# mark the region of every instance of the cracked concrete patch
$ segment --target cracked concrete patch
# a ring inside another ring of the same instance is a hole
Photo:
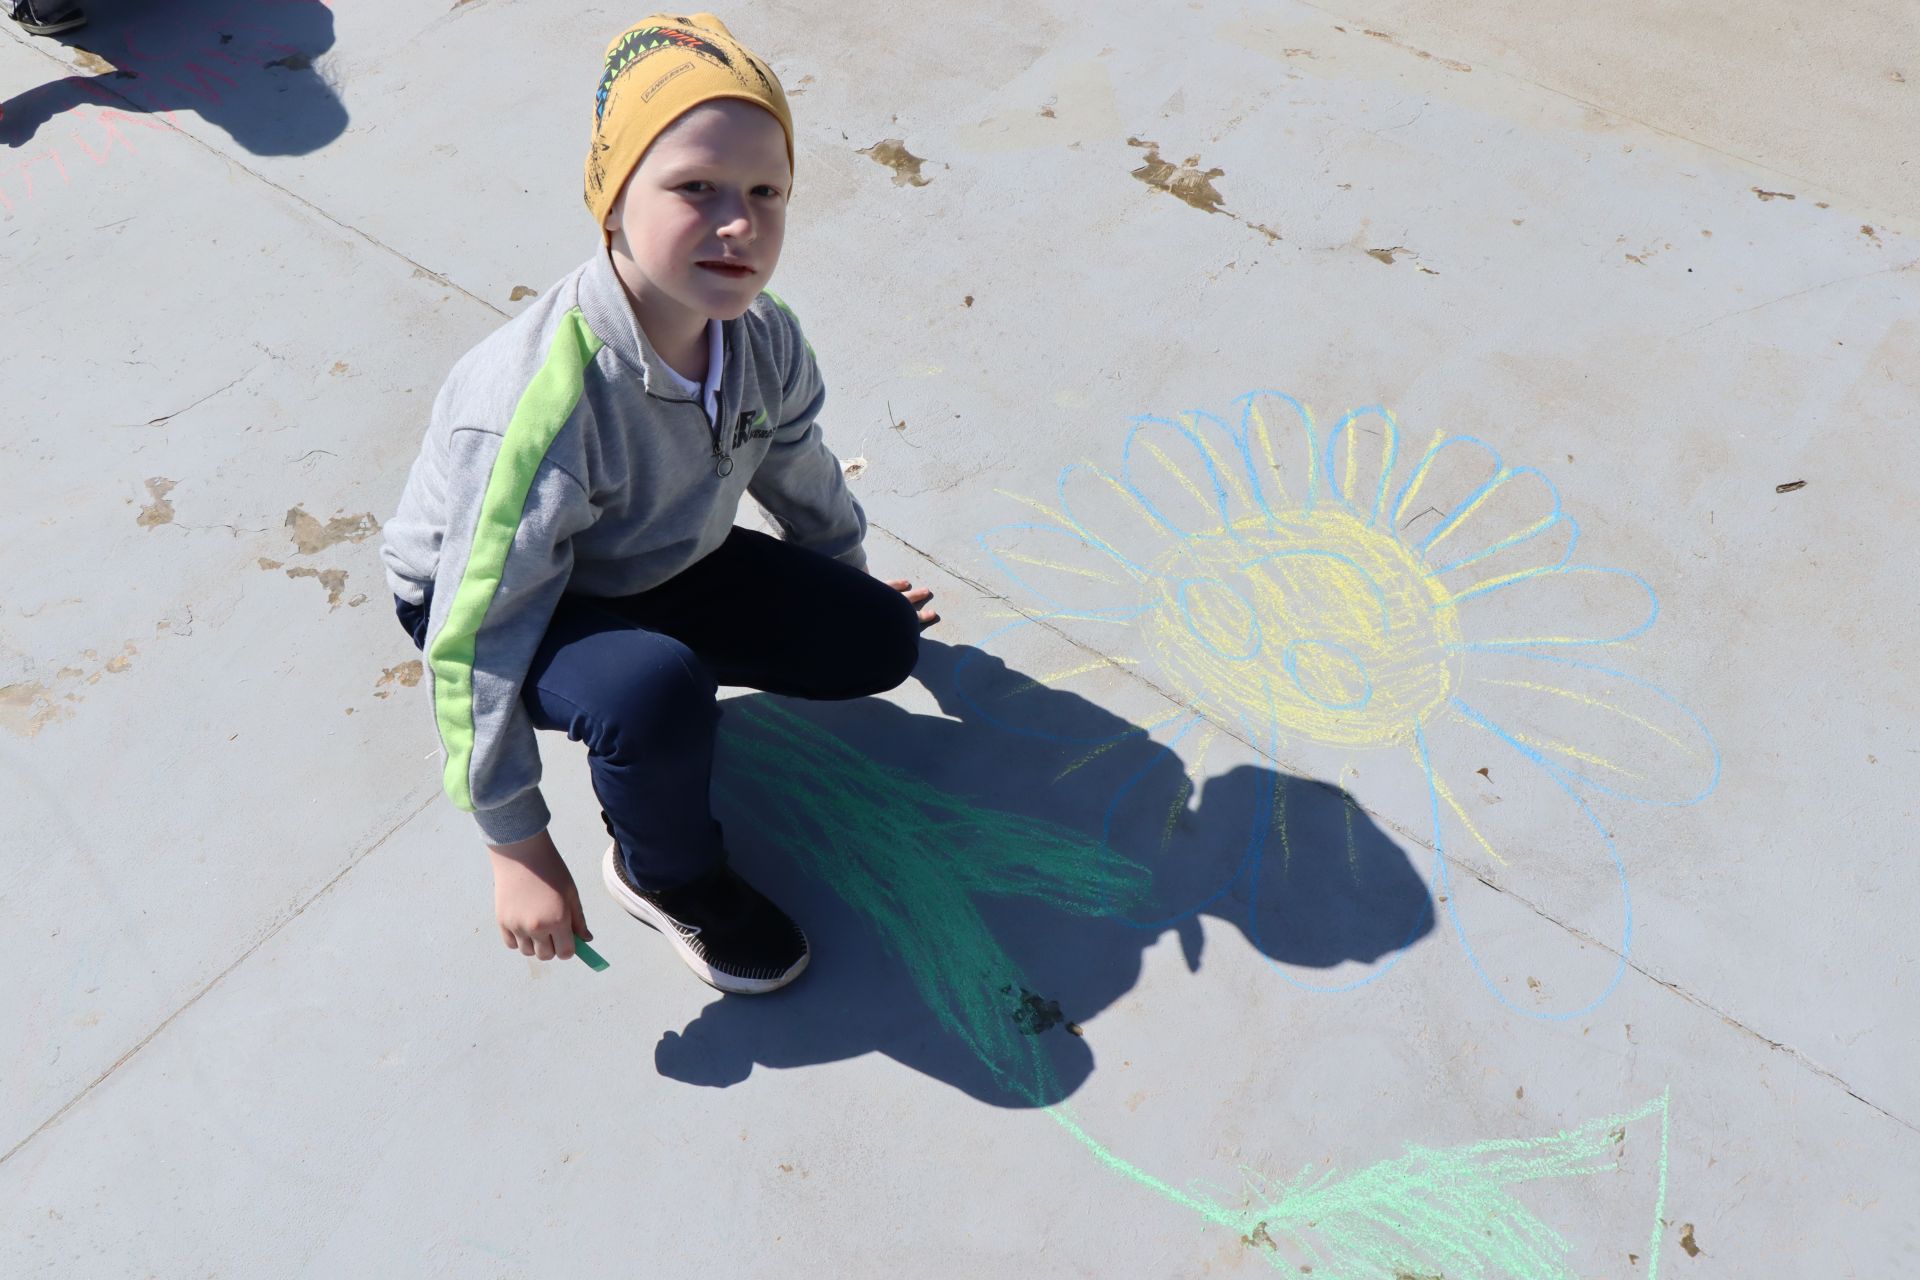
[[[341,569],[317,569],[310,567],[300,566],[286,569],[285,573],[290,578],[315,578],[328,590],[328,605],[337,608],[341,602],[349,572]]]
[[[418,685],[423,676],[423,661],[416,659],[404,662],[394,667],[384,669],[381,677],[376,683],[376,690],[386,689],[374,693],[374,697],[382,699],[390,697],[393,690],[385,687],[396,684],[403,687],[414,687]]]
[[[136,522],[142,527],[152,528],[173,522],[175,511],[173,505],[167,501],[167,495],[177,486],[175,481],[162,477],[154,477],[146,480],[145,485],[153,501],[141,510]]]
[[[1174,196],[1193,207],[1209,213],[1222,213],[1223,196],[1212,185],[1213,179],[1225,176],[1225,170],[1217,167],[1200,170],[1201,156],[1192,154],[1181,165],[1175,165],[1161,158],[1156,142],[1131,136],[1126,140],[1129,146],[1145,150],[1147,154],[1144,163],[1131,171],[1131,175],[1150,187]]]
[[[859,149],[857,153],[868,156],[876,162],[894,170],[893,185],[910,185],[922,187],[929,185],[929,180],[922,175],[921,168],[926,158],[913,155],[905,146],[903,139],[890,138],[879,141],[871,147]]]
[[[369,512],[354,516],[335,516],[323,524],[297,505],[289,510],[284,523],[295,545],[297,554],[310,555],[343,542],[360,542],[381,530],[380,522]]]

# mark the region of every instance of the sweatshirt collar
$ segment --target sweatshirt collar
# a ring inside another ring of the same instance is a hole
[[[673,401],[694,402],[696,397],[690,394],[671,376],[655,376],[655,370],[668,367],[641,329],[624,288],[612,264],[609,251],[603,246],[588,263],[580,282],[578,295],[581,312],[591,332],[641,375],[647,394]],[[710,344],[709,373],[722,364],[734,345],[736,328],[742,320],[709,323],[710,335],[723,338],[718,348]]]

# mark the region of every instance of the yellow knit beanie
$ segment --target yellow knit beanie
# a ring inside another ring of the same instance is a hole
[[[739,44],[720,20],[708,12],[689,16],[653,15],[627,30],[608,47],[596,100],[596,120],[585,170],[585,201],[608,240],[604,221],[625,183],[652,142],[678,117],[703,102],[731,97],[759,104],[778,120],[785,134],[790,167],[793,161],[792,120],[784,91],[766,63]]]

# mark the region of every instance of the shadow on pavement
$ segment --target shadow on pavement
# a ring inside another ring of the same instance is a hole
[[[81,63],[97,74],[57,78],[0,102],[0,143],[19,148],[34,139],[49,123],[69,114],[82,119],[104,108],[137,115],[192,111],[227,132],[239,146],[256,155],[298,155],[313,152],[342,135],[349,119],[343,102],[313,65],[334,44],[334,14],[322,0],[88,0],[89,24],[49,39],[81,51]],[[109,132],[96,159],[113,153]],[[85,146],[89,135],[81,131],[73,136]]]
[[[755,1065],[790,1068],[878,1052],[997,1106],[1048,1105],[1072,1094],[1094,1069],[1094,1052],[1073,1026],[1112,1005],[1139,980],[1142,950],[1174,930],[1193,973],[1203,966],[1202,915],[1233,923],[1263,954],[1298,970],[1375,963],[1431,932],[1435,917],[1424,881],[1343,790],[1245,764],[1206,780],[1195,797],[1184,762],[1141,730],[1077,695],[1038,683],[982,651],[925,640],[917,675],[949,718],[914,715],[880,699],[818,704],[760,694],[725,702],[714,797],[737,866],[793,914],[814,944],[810,973],[773,997],[719,997],[682,1031],[665,1033],[655,1052],[659,1073],[687,1083],[723,1087],[746,1079]],[[1052,739],[1015,733],[992,721],[1015,704],[1022,724],[1046,724]]]

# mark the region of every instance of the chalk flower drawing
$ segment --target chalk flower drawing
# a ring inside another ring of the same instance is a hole
[[[1573,561],[1580,531],[1543,472],[1510,465],[1483,439],[1437,432],[1423,448],[1404,449],[1395,417],[1379,406],[1351,411],[1325,432],[1297,399],[1264,390],[1238,398],[1238,423],[1204,412],[1134,418],[1116,475],[1089,463],[1063,469],[1051,504],[1022,497],[1046,519],[991,529],[979,540],[1001,569],[1053,618],[1130,629],[1136,649],[1185,709],[1158,726],[1197,757],[1224,731],[1284,762],[1296,751],[1332,749],[1360,776],[1354,789],[1391,816],[1394,787],[1372,780],[1408,770],[1397,801],[1409,829],[1431,838],[1436,892],[1480,978],[1504,1004],[1531,1017],[1575,1018],[1604,1000],[1624,972],[1633,929],[1626,874],[1609,829],[1593,806],[1603,798],[1685,806],[1704,798],[1718,782],[1719,754],[1702,722],[1663,690],[1614,666],[1614,654],[1654,625],[1659,604],[1638,574]],[[1572,925],[1594,943],[1583,958],[1548,967],[1550,988],[1524,972],[1547,931],[1528,941],[1505,923],[1477,941],[1468,917],[1495,896],[1450,876],[1450,861]],[[1257,830],[1231,877],[1180,913],[1199,911],[1246,876],[1258,894],[1260,860],[1277,837]],[[1046,736],[1046,726],[1007,723],[1005,727]],[[1399,954],[1358,981],[1380,977]]]

